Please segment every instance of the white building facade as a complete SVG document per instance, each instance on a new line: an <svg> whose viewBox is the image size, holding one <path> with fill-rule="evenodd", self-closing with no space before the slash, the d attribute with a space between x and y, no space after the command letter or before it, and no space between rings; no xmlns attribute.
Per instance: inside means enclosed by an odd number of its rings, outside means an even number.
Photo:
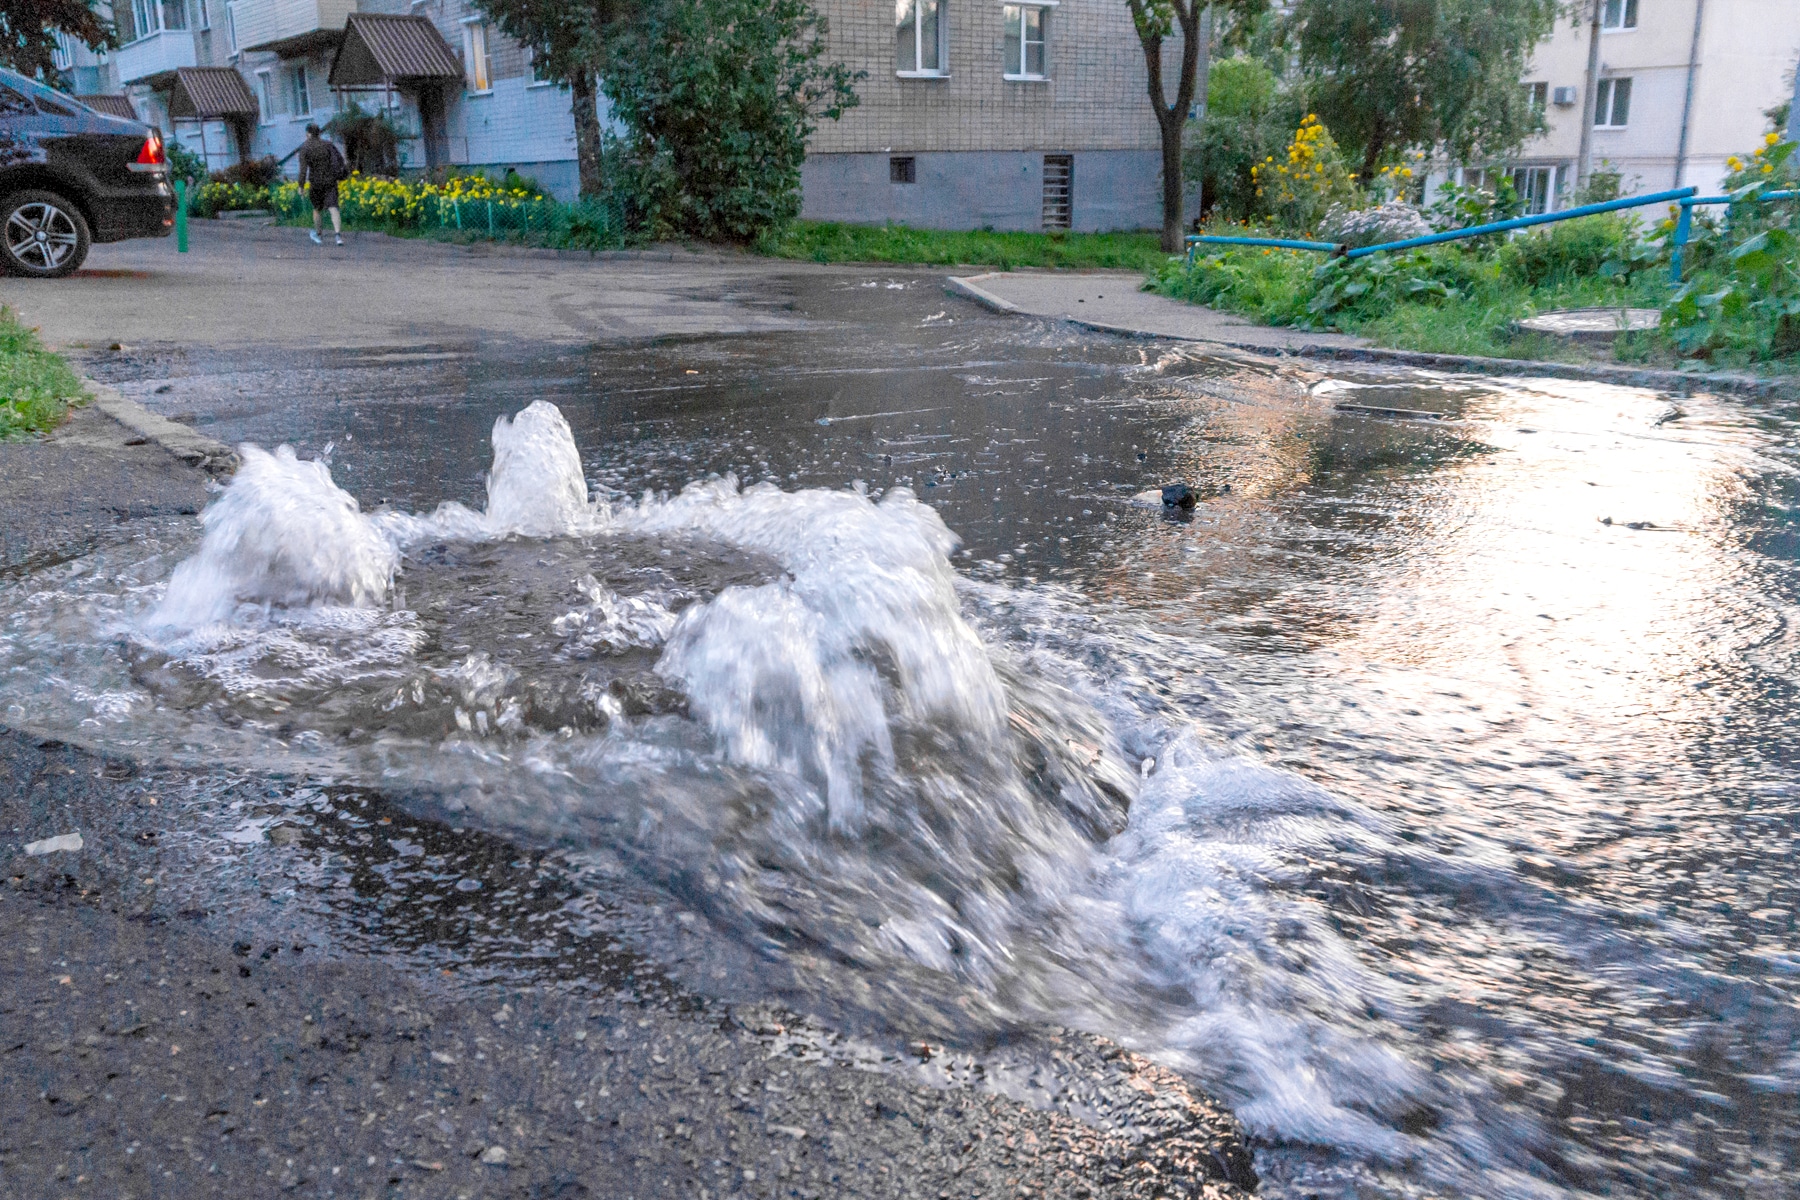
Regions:
<svg viewBox="0 0 1800 1200"><path fill-rule="evenodd" d="M1577 21L1565 17L1536 53L1523 85L1545 115L1549 131L1528 143L1513 162L1434 172L1433 186L1447 178L1488 183L1496 170L1509 172L1529 211L1539 212L1567 206L1576 187L1592 29L1589 2L1597 3L1601 26L1591 156L1594 171L1616 172L1626 196L1693 185L1710 194L1728 172L1726 159L1755 149L1770 126L1766 113L1794 94L1796 62L1800 62L1800 0L1583 0Z"/></svg>

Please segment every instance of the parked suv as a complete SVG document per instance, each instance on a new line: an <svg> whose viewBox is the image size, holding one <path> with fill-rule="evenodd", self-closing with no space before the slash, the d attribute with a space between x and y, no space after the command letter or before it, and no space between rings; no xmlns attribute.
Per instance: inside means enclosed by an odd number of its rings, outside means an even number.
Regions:
<svg viewBox="0 0 1800 1200"><path fill-rule="evenodd" d="M174 203L162 138L156 130L139 123L95 112L69 97L14 72L0 69L0 270L46 279L70 274L83 263L91 243L168 235L173 225Z"/></svg>

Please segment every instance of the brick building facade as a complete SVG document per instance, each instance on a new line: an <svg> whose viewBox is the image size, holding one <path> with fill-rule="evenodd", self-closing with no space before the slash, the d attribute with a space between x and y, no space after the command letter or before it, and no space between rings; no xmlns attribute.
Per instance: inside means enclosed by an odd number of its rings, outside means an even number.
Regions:
<svg viewBox="0 0 1800 1200"><path fill-rule="evenodd" d="M1065 226L1086 231L1160 226L1159 132L1149 105L1142 52L1123 0L1044 0L1016 5L990 0L819 0L832 56L868 73L858 88L861 105L815 132L804 169L804 216L817 219L902 223L921 227L1023 229Z"/></svg>

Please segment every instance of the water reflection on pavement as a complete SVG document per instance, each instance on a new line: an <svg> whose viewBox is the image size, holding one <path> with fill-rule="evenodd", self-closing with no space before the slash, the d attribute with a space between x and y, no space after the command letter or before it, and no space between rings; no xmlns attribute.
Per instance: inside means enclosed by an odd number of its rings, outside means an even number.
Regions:
<svg viewBox="0 0 1800 1200"><path fill-rule="evenodd" d="M1182 782L1150 788L1113 852L1108 899L1137 933L1147 979L1194 999L1184 1021L1119 1014L1105 1031L1176 1061L1231 1101L1260 1136L1264 1194L1778 1196L1800 1172L1800 885L1796 885L1796 421L1780 404L1545 380L1487 380L1232 359L994 318L942 298L931 279L887 275L786 284L808 332L496 355L458 350L416 360L349 353L307 366L275 354L249 365L197 353L117 364L125 390L222 438L334 451L334 478L368 507L479 500L493 419L545 398L566 414L596 489L624 498L728 472L785 489L910 486L958 535L967 610L991 644L1068 663L1108 715L1204 748L1156 766ZM1190 515L1133 504L1135 493L1179 478L1202 497Z"/></svg>

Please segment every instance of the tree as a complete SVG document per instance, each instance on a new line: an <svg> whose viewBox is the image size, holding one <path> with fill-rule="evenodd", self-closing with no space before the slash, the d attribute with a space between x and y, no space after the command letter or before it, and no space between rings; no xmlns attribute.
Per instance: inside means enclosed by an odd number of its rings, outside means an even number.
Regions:
<svg viewBox="0 0 1800 1200"><path fill-rule="evenodd" d="M853 85L867 74L824 59L826 23L804 0L647 0L641 14L620 37L602 79L605 92L628 131L625 170L630 173L629 194L655 232L746 243L798 216L800 175L807 139L820 119L835 119L858 102Z"/></svg>
<svg viewBox="0 0 1800 1200"><path fill-rule="evenodd" d="M1551 32L1565 0L1299 0L1294 11L1300 61L1314 109L1338 140L1360 156L1362 180L1370 180L1390 153L1413 148L1441 148L1463 162L1480 154L1503 155L1543 127L1521 84L1532 50Z"/></svg>
<svg viewBox="0 0 1800 1200"><path fill-rule="evenodd" d="M1163 204L1162 250L1172 254L1183 249L1183 137L1197 98L1206 96L1205 68L1209 65L1215 8L1250 14L1264 9L1268 0L1222 0L1218 5L1201 0L1126 0L1145 58L1149 96L1159 127L1162 164ZM1165 44L1180 30L1180 57L1177 63L1174 96L1169 97L1165 81ZM1204 112L1198 118L1204 125Z"/></svg>
<svg viewBox="0 0 1800 1200"><path fill-rule="evenodd" d="M97 51L117 45L113 26L94 9L93 0L0 0L0 62L28 76L34 77L54 75L53 54L57 48L57 33L64 33Z"/></svg>
<svg viewBox="0 0 1800 1200"><path fill-rule="evenodd" d="M634 0L475 0L475 5L509 36L531 50L534 70L543 78L559 84L569 90L576 135L580 195L595 196L604 190L602 163L602 134L597 109L596 71L603 70L611 44L636 7Z"/></svg>

